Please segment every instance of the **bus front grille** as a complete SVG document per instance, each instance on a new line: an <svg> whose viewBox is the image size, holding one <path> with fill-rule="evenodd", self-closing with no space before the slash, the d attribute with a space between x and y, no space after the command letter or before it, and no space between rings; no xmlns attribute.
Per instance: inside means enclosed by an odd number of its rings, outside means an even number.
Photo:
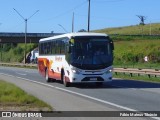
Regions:
<svg viewBox="0 0 160 120"><path fill-rule="evenodd" d="M81 80L83 81L94 81L90 79L96 78L96 80L94 80L95 82L98 81L96 82L103 81L104 81L104 79L100 77L85 77L85 78Z"/></svg>

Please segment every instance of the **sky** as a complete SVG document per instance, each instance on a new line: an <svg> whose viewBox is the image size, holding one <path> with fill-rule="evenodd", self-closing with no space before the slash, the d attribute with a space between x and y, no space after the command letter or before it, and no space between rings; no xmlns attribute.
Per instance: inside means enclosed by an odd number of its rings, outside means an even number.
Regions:
<svg viewBox="0 0 160 120"><path fill-rule="evenodd" d="M0 32L21 32L19 33L25 32L25 19L27 19L27 33L49 33L51 32L58 33L72 32L72 18L74 12L74 32L78 32L81 28L87 30L88 22L88 0L0 0ZM136 25L140 23L140 19L136 16L138 15L145 16L146 20L145 21L146 24L153 23L160 23L160 14L159 16L160 8L160 0L91 0L91 7L90 26L90 30L94 30L106 28L118 27ZM39 10L35 15L34 13L38 10ZM18 13L14 10L15 8L18 12Z"/></svg>

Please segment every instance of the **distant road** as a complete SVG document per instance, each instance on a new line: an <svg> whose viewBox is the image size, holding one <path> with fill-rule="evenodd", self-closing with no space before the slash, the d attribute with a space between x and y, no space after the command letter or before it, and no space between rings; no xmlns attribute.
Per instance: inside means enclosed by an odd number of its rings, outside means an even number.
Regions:
<svg viewBox="0 0 160 120"><path fill-rule="evenodd" d="M160 84L151 83L136 81L126 80L114 79L112 83L110 84L104 84L102 88L97 88L94 84L88 85L75 85L71 87L66 88L60 83L54 82L50 83L46 83L44 78L40 75L39 74L37 70L33 69L29 69L9 67L0 67L0 78L13 83L22 88L28 92L43 100L52 106L55 110L62 111L118 111L160 111Z"/></svg>

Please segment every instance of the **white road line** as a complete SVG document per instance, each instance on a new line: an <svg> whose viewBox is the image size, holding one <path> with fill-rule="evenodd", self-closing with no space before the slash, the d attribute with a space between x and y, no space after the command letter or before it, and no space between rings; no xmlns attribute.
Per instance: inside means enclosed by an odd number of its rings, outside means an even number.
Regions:
<svg viewBox="0 0 160 120"><path fill-rule="evenodd" d="M134 109L133 109L123 106L117 104L107 101L103 100L93 97L83 94L69 90L62 88L47 84L41 82L35 81L28 79L20 77L14 76L14 77L25 80L26 81L27 81L39 84L49 87L59 90L74 94L80 96L91 99L96 101L110 105L115 107L129 111L139 111ZM152 118L156 120L160 120L160 117L149 117ZM13 75L9 75L4 73L0 73L0 74L8 76L13 77Z"/></svg>
<svg viewBox="0 0 160 120"><path fill-rule="evenodd" d="M24 76L26 76L28 74L16 72L14 73Z"/></svg>

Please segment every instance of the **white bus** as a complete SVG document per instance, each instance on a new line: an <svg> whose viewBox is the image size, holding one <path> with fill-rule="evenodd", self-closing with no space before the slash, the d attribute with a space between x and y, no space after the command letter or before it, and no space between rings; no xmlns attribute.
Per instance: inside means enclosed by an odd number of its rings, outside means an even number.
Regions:
<svg viewBox="0 0 160 120"><path fill-rule="evenodd" d="M107 82L112 81L112 74L113 54L114 46L112 41L107 34L95 33L79 32L81 33L70 33L51 37L47 38L40 39L39 44L38 68L39 72L44 76L47 82L51 80L61 80L65 86L69 86L72 83L86 83L93 82L100 86L104 83L102 82Z"/></svg>
<svg viewBox="0 0 160 120"><path fill-rule="evenodd" d="M39 55L39 53L38 49L33 50L31 52L30 63L37 63L37 59Z"/></svg>

